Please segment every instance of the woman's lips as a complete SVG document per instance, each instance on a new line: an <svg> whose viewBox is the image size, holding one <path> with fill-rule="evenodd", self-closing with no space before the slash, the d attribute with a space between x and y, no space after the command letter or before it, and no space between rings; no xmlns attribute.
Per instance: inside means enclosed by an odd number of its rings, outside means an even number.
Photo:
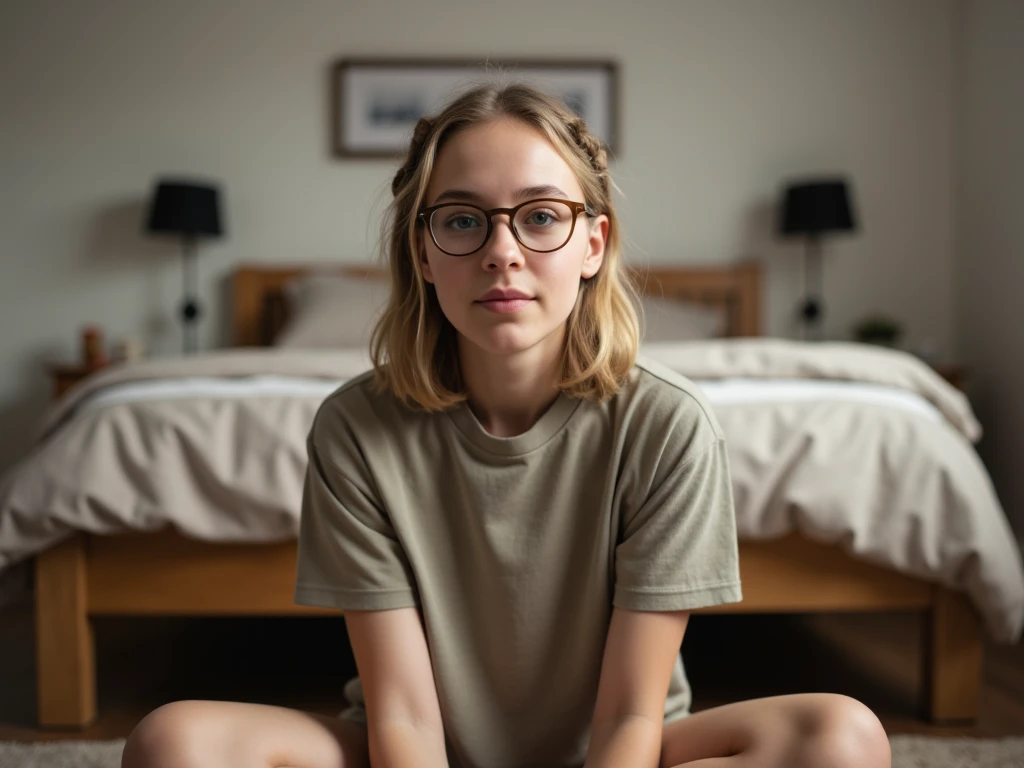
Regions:
<svg viewBox="0 0 1024 768"><path fill-rule="evenodd" d="M509 299L498 299L476 302L489 311L499 313L509 313L519 311L533 301L533 299L521 298L513 298Z"/></svg>

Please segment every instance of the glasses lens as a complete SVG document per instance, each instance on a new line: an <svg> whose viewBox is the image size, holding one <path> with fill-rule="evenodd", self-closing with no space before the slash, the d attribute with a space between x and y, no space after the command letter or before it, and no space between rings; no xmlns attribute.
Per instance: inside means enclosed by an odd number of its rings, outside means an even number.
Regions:
<svg viewBox="0 0 1024 768"><path fill-rule="evenodd" d="M569 239L573 226L573 212L571 207L563 203L547 200L539 200L527 204L516 213L514 226L521 242L528 248L538 251L550 251L562 247Z"/></svg>
<svg viewBox="0 0 1024 768"><path fill-rule="evenodd" d="M440 207L431 213L430 226L432 235L439 248L448 253L457 255L470 253L476 250L482 245L487 233L487 221L484 212L474 207L461 204L453 204Z"/></svg>

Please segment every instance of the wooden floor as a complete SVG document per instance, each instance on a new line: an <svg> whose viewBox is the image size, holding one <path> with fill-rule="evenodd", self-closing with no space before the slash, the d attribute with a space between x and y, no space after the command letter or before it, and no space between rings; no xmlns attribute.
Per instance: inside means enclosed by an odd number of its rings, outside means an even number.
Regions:
<svg viewBox="0 0 1024 768"><path fill-rule="evenodd" d="M103 618L95 621L100 715L95 723L83 731L51 732L35 729L34 631L30 604L0 610L0 740L100 739L125 737L145 714L165 702L189 698L261 702L333 714L344 706L340 688L355 670L342 620L331 618L151 618ZM911 614L862 614L827 616L693 616L684 642L683 657L694 692L694 711L731 701L788 693L829 690L853 696L874 709L889 732L987 736L1024 735L1024 646L988 646L980 716L974 727L935 727L917 718L919 620Z"/></svg>

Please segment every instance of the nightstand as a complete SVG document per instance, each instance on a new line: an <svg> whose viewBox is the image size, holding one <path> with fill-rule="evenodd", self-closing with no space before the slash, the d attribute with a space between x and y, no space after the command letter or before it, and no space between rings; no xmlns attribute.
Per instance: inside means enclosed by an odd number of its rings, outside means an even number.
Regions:
<svg viewBox="0 0 1024 768"><path fill-rule="evenodd" d="M965 392L969 378L967 367L963 364L951 363L937 363L932 366L935 371L960 391Z"/></svg>
<svg viewBox="0 0 1024 768"><path fill-rule="evenodd" d="M95 365L89 366L79 363L75 364L54 364L49 366L49 372L53 382L53 398L59 398L74 385L91 374L103 369L105 365Z"/></svg>

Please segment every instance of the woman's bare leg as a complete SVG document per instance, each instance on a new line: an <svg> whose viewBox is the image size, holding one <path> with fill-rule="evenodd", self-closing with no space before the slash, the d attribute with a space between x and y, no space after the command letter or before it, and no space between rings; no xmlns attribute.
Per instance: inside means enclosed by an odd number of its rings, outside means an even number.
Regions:
<svg viewBox="0 0 1024 768"><path fill-rule="evenodd" d="M261 704L189 700L170 703L155 710L145 717L130 734L123 752L121 768L196 768L210 766L227 768L370 768L366 730L358 724L338 718Z"/></svg>
<svg viewBox="0 0 1024 768"><path fill-rule="evenodd" d="M698 768L885 768L890 768L891 758L888 737L882 725L870 709L852 698L835 694L815 693L778 696L738 702L701 711L663 726L661 768L689 767Z"/></svg>

